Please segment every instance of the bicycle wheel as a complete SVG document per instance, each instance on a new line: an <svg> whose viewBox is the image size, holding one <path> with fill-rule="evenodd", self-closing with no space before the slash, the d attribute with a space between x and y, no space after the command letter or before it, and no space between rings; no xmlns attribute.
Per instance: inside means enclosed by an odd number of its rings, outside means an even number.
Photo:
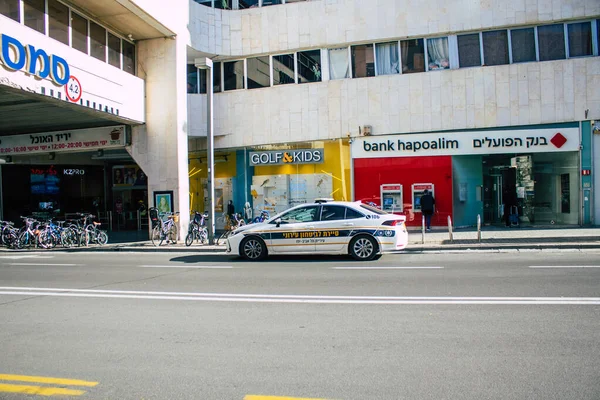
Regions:
<svg viewBox="0 0 600 400"><path fill-rule="evenodd" d="M157 247L161 244L162 240L161 238L162 234L160 225L157 225L152 229L151 234L151 240L153 245Z"/></svg>
<svg viewBox="0 0 600 400"><path fill-rule="evenodd" d="M90 242L90 234L87 230L83 230L80 234L78 244L79 242L79 246L88 246Z"/></svg>
<svg viewBox="0 0 600 400"><path fill-rule="evenodd" d="M108 242L108 236L106 232L104 231L100 231L100 229L97 233L96 239L98 244L101 245L106 245Z"/></svg>
<svg viewBox="0 0 600 400"><path fill-rule="evenodd" d="M17 247L18 249L22 249L25 247L29 247L31 244L31 239L32 235L29 232L25 231L19 235L17 242Z"/></svg>
<svg viewBox="0 0 600 400"><path fill-rule="evenodd" d="M217 245L220 245L225 244L226 240L231 234L232 231L230 230L226 230L220 235L216 242Z"/></svg>
<svg viewBox="0 0 600 400"><path fill-rule="evenodd" d="M178 228L176 224L173 224L169 229L167 236L167 241L169 241L173 244L177 244L178 238Z"/></svg>
<svg viewBox="0 0 600 400"><path fill-rule="evenodd" d="M195 235L195 231L193 230L187 233L185 240L185 243L187 247L191 246L192 242L193 243Z"/></svg>
<svg viewBox="0 0 600 400"><path fill-rule="evenodd" d="M203 227L204 228L201 228L199 232L198 239L201 244L207 244L208 242L208 233L207 229Z"/></svg>
<svg viewBox="0 0 600 400"><path fill-rule="evenodd" d="M72 247L75 241L73 239L73 234L71 230L69 229L63 229L60 235L61 243L63 247L68 248Z"/></svg>

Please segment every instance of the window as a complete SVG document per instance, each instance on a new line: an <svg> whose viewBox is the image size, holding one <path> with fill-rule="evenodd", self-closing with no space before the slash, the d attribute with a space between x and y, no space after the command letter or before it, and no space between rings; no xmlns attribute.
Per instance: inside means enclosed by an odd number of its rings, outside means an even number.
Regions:
<svg viewBox="0 0 600 400"><path fill-rule="evenodd" d="M511 30L512 61L514 63L527 62L536 61L535 34L534 28L525 28L523 29L517 29Z"/></svg>
<svg viewBox="0 0 600 400"><path fill-rule="evenodd" d="M123 40L122 42L123 64L123 70L135 76L135 46L127 41Z"/></svg>
<svg viewBox="0 0 600 400"><path fill-rule="evenodd" d="M262 6L268 6L282 4L282 0L262 0Z"/></svg>
<svg viewBox="0 0 600 400"><path fill-rule="evenodd" d="M106 61L106 29L93 22L90 22L90 38L91 50L90 55L95 58L102 61Z"/></svg>
<svg viewBox="0 0 600 400"><path fill-rule="evenodd" d="M17 22L20 22L20 0L0 0L0 14L12 19Z"/></svg>
<svg viewBox="0 0 600 400"><path fill-rule="evenodd" d="M273 84L277 85L295 83L294 72L294 55L292 54L273 56Z"/></svg>
<svg viewBox="0 0 600 400"><path fill-rule="evenodd" d="M497 31L493 31L483 32L482 36L483 38L484 64L489 66L498 65L509 64L508 35L507 30L499 30Z"/></svg>
<svg viewBox="0 0 600 400"><path fill-rule="evenodd" d="M25 26L26 26L43 34L45 34L45 0L23 0Z"/></svg>
<svg viewBox="0 0 600 400"><path fill-rule="evenodd" d="M121 68L121 39L114 35L109 32L108 35L108 62L109 64L118 68Z"/></svg>
<svg viewBox="0 0 600 400"><path fill-rule="evenodd" d="M238 60L240 61L224 62L224 90L227 91L231 90L244 89L244 60Z"/></svg>
<svg viewBox="0 0 600 400"><path fill-rule="evenodd" d="M321 54L320 50L313 50L311 51L297 52L297 61L298 83L321 82Z"/></svg>
<svg viewBox="0 0 600 400"><path fill-rule="evenodd" d="M336 206L330 205L332 206L323 205L321 213L321 221L326 221L343 220L345 217L345 212L346 208L342 206Z"/></svg>
<svg viewBox="0 0 600 400"><path fill-rule="evenodd" d="M564 24L556 24L552 25L541 26L537 28L538 32L539 56L539 61L545 61L562 59L566 58L564 36Z"/></svg>
<svg viewBox="0 0 600 400"><path fill-rule="evenodd" d="M458 37L459 63L459 67L463 68L464 67L481 66L481 57L479 35L477 32L476 34L460 35Z"/></svg>
<svg viewBox="0 0 600 400"><path fill-rule="evenodd" d="M284 214L279 218L282 224L296 223L311 222L318 220L318 216L319 206L307 206L292 210Z"/></svg>
<svg viewBox="0 0 600 400"><path fill-rule="evenodd" d="M422 39L413 39L411 40L401 41L402 72L405 73L424 72L425 70L424 44Z"/></svg>
<svg viewBox="0 0 600 400"><path fill-rule="evenodd" d="M208 7L212 7L212 0L193 0L197 3L201 5L207 6Z"/></svg>
<svg viewBox="0 0 600 400"><path fill-rule="evenodd" d="M329 57L329 70L330 80L343 79L350 77L349 72L349 65L348 48L338 48L334 49L328 49Z"/></svg>
<svg viewBox="0 0 600 400"><path fill-rule="evenodd" d="M88 55L88 20L73 12L71 14L72 40L72 47Z"/></svg>
<svg viewBox="0 0 600 400"><path fill-rule="evenodd" d="M248 89L262 88L270 86L270 76L269 72L270 68L269 63L269 56L261 56L263 57L247 58L247 75L248 73L247 81Z"/></svg>
<svg viewBox="0 0 600 400"><path fill-rule="evenodd" d="M592 41L592 29L590 22L585 22L583 23L578 23L568 24L569 57L591 56L593 54Z"/></svg>
<svg viewBox="0 0 600 400"><path fill-rule="evenodd" d="M448 44L448 38L446 37L439 38L427 39L428 67L428 71L444 69L449 69L450 65L449 49Z"/></svg>
<svg viewBox="0 0 600 400"><path fill-rule="evenodd" d="M239 0L239 9L241 9L254 8L259 6L259 0Z"/></svg>
<svg viewBox="0 0 600 400"><path fill-rule="evenodd" d="M362 45L352 46L351 49L352 64L353 78L359 78L375 76L374 55L373 46L371 43L366 45Z"/></svg>
<svg viewBox="0 0 600 400"><path fill-rule="evenodd" d="M233 7L231 7L231 1L233 0L215 0L214 3L215 8L220 9L225 9L229 10Z"/></svg>
<svg viewBox="0 0 600 400"><path fill-rule="evenodd" d="M377 61L376 65L377 69L377 75L384 75L399 74L400 70L400 62L399 57L398 42L391 42L387 43L380 43L375 45L376 57Z"/></svg>
<svg viewBox="0 0 600 400"><path fill-rule="evenodd" d="M355 219L362 218L365 216L360 213L359 212L349 208L346 208L345 220L346 219Z"/></svg>
<svg viewBox="0 0 600 400"><path fill-rule="evenodd" d="M206 86L207 78L207 70L198 69L196 68L198 76L199 88L199 93L204 94L208 93L207 92L207 84ZM213 63L213 68L214 68L214 64ZM214 69L213 70L213 75L214 73Z"/></svg>
<svg viewBox="0 0 600 400"><path fill-rule="evenodd" d="M48 0L49 35L52 38L64 44L69 45L69 8L56 0Z"/></svg>
<svg viewBox="0 0 600 400"><path fill-rule="evenodd" d="M222 73L221 72L221 62L216 62L214 63L213 64L213 93L217 93L222 91L221 80Z"/></svg>
<svg viewBox="0 0 600 400"><path fill-rule="evenodd" d="M195 65L191 64L187 64L187 93L190 94L194 94L199 93L198 82L198 77L199 71L198 69Z"/></svg>

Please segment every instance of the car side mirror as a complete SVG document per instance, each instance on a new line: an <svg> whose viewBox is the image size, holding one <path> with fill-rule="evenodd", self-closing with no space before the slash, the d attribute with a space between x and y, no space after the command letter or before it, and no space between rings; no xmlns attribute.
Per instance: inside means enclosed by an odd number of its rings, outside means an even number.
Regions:
<svg viewBox="0 0 600 400"><path fill-rule="evenodd" d="M279 218L275 220L276 227L279 228L281 224L281 222L282 222L280 218Z"/></svg>

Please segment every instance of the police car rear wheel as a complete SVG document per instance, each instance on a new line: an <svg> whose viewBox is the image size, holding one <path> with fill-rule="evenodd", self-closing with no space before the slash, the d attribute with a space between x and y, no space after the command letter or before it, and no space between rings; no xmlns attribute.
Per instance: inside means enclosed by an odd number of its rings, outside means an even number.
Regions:
<svg viewBox="0 0 600 400"><path fill-rule="evenodd" d="M255 261L260 260L265 258L267 254L266 246L263 241L255 237L247 237L242 241L240 245L241 249L241 254L244 258L248 260Z"/></svg>
<svg viewBox="0 0 600 400"><path fill-rule="evenodd" d="M360 236L353 239L350 244L350 254L354 259L362 261L366 261L373 260L377 255L377 245L376 241L372 237L366 236Z"/></svg>

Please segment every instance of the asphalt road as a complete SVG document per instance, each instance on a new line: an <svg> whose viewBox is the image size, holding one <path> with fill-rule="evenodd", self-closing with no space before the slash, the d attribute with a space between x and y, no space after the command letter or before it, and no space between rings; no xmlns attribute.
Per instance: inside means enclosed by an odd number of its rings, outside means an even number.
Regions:
<svg viewBox="0 0 600 400"><path fill-rule="evenodd" d="M38 399L42 394L88 399L177 399L230 400L331 399L341 400L418 399L600 399L600 252L561 252L533 251L501 253L405 254L385 256L377 262L361 263L338 257L273 258L261 263L249 263L223 256L164 253L70 253L0 254L0 399Z"/></svg>

